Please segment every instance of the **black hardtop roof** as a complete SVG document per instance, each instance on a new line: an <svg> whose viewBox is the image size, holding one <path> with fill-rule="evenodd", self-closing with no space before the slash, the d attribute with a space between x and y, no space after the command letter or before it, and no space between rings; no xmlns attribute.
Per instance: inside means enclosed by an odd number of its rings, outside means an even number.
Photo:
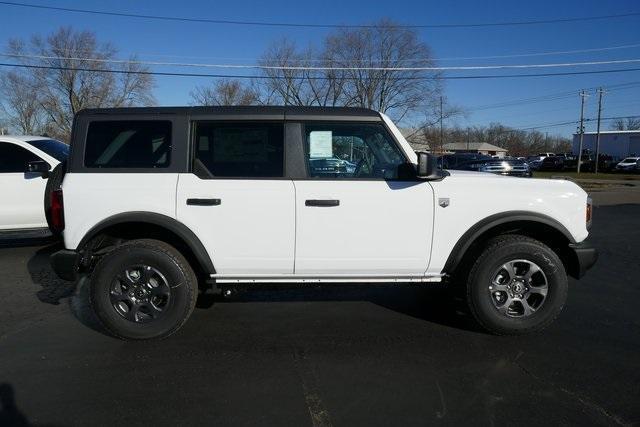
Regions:
<svg viewBox="0 0 640 427"><path fill-rule="evenodd" d="M129 114L136 115L160 115L164 114L173 115L232 115L236 116L240 115L255 116L267 115L271 116L275 115L292 116L318 116L354 118L359 117L363 117L380 118L380 113L374 110L364 108L348 107L328 107L274 106L175 106L173 107L137 107L105 108L85 109L78 112L77 115L125 115Z"/></svg>

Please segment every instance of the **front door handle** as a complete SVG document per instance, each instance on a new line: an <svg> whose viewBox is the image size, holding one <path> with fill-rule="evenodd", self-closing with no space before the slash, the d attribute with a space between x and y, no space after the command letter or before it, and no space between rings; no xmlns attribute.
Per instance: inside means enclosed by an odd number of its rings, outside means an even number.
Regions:
<svg viewBox="0 0 640 427"><path fill-rule="evenodd" d="M189 198L186 202L187 205L198 206L217 206L221 204L221 199L209 198Z"/></svg>
<svg viewBox="0 0 640 427"><path fill-rule="evenodd" d="M339 200L331 199L317 200L319 199L313 199L309 200L306 200L305 203L306 206L327 207L332 207L339 206L340 202Z"/></svg>

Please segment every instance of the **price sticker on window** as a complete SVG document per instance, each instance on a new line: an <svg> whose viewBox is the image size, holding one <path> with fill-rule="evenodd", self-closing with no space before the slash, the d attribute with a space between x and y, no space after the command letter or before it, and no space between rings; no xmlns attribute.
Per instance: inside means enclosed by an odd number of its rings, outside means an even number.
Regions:
<svg viewBox="0 0 640 427"><path fill-rule="evenodd" d="M333 157L332 135L332 131L311 131L309 136L310 140L310 158L329 158Z"/></svg>

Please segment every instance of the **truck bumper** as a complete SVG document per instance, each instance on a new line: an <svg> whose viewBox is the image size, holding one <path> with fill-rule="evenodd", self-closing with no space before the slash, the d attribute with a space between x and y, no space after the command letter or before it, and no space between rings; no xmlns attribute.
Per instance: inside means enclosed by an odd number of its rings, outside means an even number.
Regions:
<svg viewBox="0 0 640 427"><path fill-rule="evenodd" d="M573 265L569 274L579 280L596 262L598 258L598 251L587 242L580 242L582 243L569 244L569 248L573 256Z"/></svg>
<svg viewBox="0 0 640 427"><path fill-rule="evenodd" d="M80 256L76 251L64 249L54 253L50 257L50 263L55 273L63 280L74 281L76 280L79 266Z"/></svg>

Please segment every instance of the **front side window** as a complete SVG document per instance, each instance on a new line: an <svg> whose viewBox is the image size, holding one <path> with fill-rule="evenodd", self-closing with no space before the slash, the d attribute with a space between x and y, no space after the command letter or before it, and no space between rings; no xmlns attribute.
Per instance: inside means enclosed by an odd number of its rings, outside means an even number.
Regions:
<svg viewBox="0 0 640 427"><path fill-rule="evenodd" d="M195 134L195 158L201 162L213 177L254 177L261 178L284 177L284 136L282 123L202 122L196 123Z"/></svg>
<svg viewBox="0 0 640 427"><path fill-rule="evenodd" d="M171 150L171 121L154 121L96 121L89 124L85 147L84 165L89 168L164 168L169 166Z"/></svg>
<svg viewBox="0 0 640 427"><path fill-rule="evenodd" d="M17 145L0 141L0 173L24 173L27 169L27 164L32 161L42 160L35 154Z"/></svg>
<svg viewBox="0 0 640 427"><path fill-rule="evenodd" d="M386 130L381 124L339 123L319 123L313 122L305 124L305 135L307 166L310 177L337 179L343 178L358 179L398 179L401 167L406 161L399 149Z"/></svg>

